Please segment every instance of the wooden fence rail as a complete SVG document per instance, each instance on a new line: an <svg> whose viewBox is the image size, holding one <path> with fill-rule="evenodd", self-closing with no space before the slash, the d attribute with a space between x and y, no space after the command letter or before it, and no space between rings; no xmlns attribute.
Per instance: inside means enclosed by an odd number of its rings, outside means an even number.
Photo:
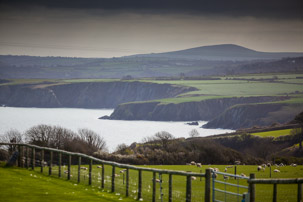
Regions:
<svg viewBox="0 0 303 202"><path fill-rule="evenodd" d="M19 152L18 166L22 167L23 151L25 148L25 160L26 168L30 167L28 164L29 158L31 161L31 169L35 170L35 159L36 151L41 151L41 157L40 161L41 170L39 171L43 172L43 168L45 159L45 151L48 151L50 155L49 168L49 175L53 174L52 173L52 166L53 162L54 154L58 154L58 167L59 165L58 177L61 177L62 155L66 155L68 158L67 179L70 180L71 178L71 169L72 157L78 157L78 172L77 181L80 182L81 162L85 159L89 161L88 185L92 185L92 167L93 161L102 164L101 173L101 187L103 190L105 181L104 174L105 166L103 165L108 165L112 166L111 185L111 191L115 192L115 174L116 167L125 169L126 177L125 195L128 197L129 195L129 169L138 171L138 181L137 194L138 201L142 196L142 172L153 172L153 182L152 201L155 202L156 200L156 174L165 174L169 175L168 197L168 201L172 202L172 176L175 175L182 176L186 176L186 191L185 202L191 202L192 195L191 178L192 176L205 178L205 191L204 202L210 202L211 197L211 191L210 186L211 180L211 170L206 169L206 173L196 173L180 171L158 169L137 167L132 165L122 164L115 162L102 160L94 157L79 153L68 152L63 150L56 149L27 144L5 143L0 143L0 145L16 145ZM29 157L29 150L31 150L31 157ZM203 198L200 199L203 201Z"/></svg>
<svg viewBox="0 0 303 202"><path fill-rule="evenodd" d="M302 202L302 188L303 178L289 179L255 179L255 175L251 173L250 178L248 181L250 189L250 202L255 202L255 185L258 184L273 184L273 202L277 202L277 185L280 184L297 184L297 202Z"/></svg>

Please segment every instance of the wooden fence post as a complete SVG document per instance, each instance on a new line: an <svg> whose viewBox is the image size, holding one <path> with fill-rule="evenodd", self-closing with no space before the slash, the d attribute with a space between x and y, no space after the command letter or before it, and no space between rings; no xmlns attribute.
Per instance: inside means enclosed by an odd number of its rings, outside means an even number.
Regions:
<svg viewBox="0 0 303 202"><path fill-rule="evenodd" d="M129 195L129 170L127 167L126 172L126 197L130 196Z"/></svg>
<svg viewBox="0 0 303 202"><path fill-rule="evenodd" d="M169 174L169 190L168 201L171 202L172 202L172 174Z"/></svg>
<svg viewBox="0 0 303 202"><path fill-rule="evenodd" d="M205 202L210 202L211 200L211 171L210 169L206 169L205 174Z"/></svg>
<svg viewBox="0 0 303 202"><path fill-rule="evenodd" d="M249 185L249 190L250 202L255 202L255 184L252 182L250 182ZM253 173L251 174L250 175L250 180L253 179L255 179L255 174Z"/></svg>
<svg viewBox="0 0 303 202"><path fill-rule="evenodd" d="M26 155L25 159L26 163L25 161L26 165L27 170L29 167L29 149L26 145Z"/></svg>
<svg viewBox="0 0 303 202"><path fill-rule="evenodd" d="M58 172L58 176L60 179L61 175L61 171L62 159L62 154L60 151L58 155L59 155L59 161L58 170L59 168Z"/></svg>
<svg viewBox="0 0 303 202"><path fill-rule="evenodd" d="M52 169L53 159L53 151L50 151L50 157L49 170L49 175L53 174L52 173Z"/></svg>
<svg viewBox="0 0 303 202"><path fill-rule="evenodd" d="M80 183L81 169L81 156L79 156L78 159L78 183Z"/></svg>
<svg viewBox="0 0 303 202"><path fill-rule="evenodd" d="M191 202L191 176L187 176L186 187L186 202Z"/></svg>
<svg viewBox="0 0 303 202"><path fill-rule="evenodd" d="M90 159L89 166L89 183L87 184L91 185L92 183L92 165L93 161L94 160Z"/></svg>
<svg viewBox="0 0 303 202"><path fill-rule="evenodd" d="M105 167L103 163L102 164L102 170L101 174L102 172L101 177L101 188L104 189L104 179L105 181L104 177L105 171Z"/></svg>
<svg viewBox="0 0 303 202"><path fill-rule="evenodd" d="M71 155L68 155L68 174L67 179L70 180L71 172Z"/></svg>
<svg viewBox="0 0 303 202"><path fill-rule="evenodd" d="M277 183L273 184L273 202L277 202L277 184L275 184Z"/></svg>
<svg viewBox="0 0 303 202"><path fill-rule="evenodd" d="M152 202L156 202L156 172L153 172L153 181L152 196Z"/></svg>
<svg viewBox="0 0 303 202"><path fill-rule="evenodd" d="M31 158L32 162L32 170L34 170L35 166L35 148L32 148L32 160Z"/></svg>
<svg viewBox="0 0 303 202"><path fill-rule="evenodd" d="M298 189L297 193L298 191L297 195L298 194L297 198L297 202L302 202L302 184L300 183L298 183Z"/></svg>
<svg viewBox="0 0 303 202"><path fill-rule="evenodd" d="M22 159L21 154L21 145L18 145L18 167L21 167L21 163Z"/></svg>
<svg viewBox="0 0 303 202"><path fill-rule="evenodd" d="M41 173L43 173L44 161L44 151L42 148L41 153Z"/></svg>
<svg viewBox="0 0 303 202"><path fill-rule="evenodd" d="M142 197L142 170L138 170L138 199L139 201Z"/></svg>
<svg viewBox="0 0 303 202"><path fill-rule="evenodd" d="M112 181L111 192L114 192L115 190L115 166L112 166Z"/></svg>

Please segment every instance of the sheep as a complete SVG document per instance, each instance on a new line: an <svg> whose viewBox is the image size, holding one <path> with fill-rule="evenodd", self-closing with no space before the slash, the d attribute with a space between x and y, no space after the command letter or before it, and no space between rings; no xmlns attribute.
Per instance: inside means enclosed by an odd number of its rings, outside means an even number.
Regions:
<svg viewBox="0 0 303 202"><path fill-rule="evenodd" d="M192 165L190 163L186 163L186 165Z"/></svg>
<svg viewBox="0 0 303 202"><path fill-rule="evenodd" d="M191 176L191 180L196 180L196 177L195 176Z"/></svg>
<svg viewBox="0 0 303 202"><path fill-rule="evenodd" d="M224 171L227 172L228 168L227 170L227 166Z"/></svg>
<svg viewBox="0 0 303 202"><path fill-rule="evenodd" d="M235 161L234 164L236 165L240 165L241 163L241 161Z"/></svg>
<svg viewBox="0 0 303 202"><path fill-rule="evenodd" d="M280 170L276 169L274 169L274 172L280 172Z"/></svg>
<svg viewBox="0 0 303 202"><path fill-rule="evenodd" d="M65 170L64 173L67 174L68 174L68 170Z"/></svg>
<svg viewBox="0 0 303 202"><path fill-rule="evenodd" d="M80 167L80 169L85 170L87 170L87 167Z"/></svg>
<svg viewBox="0 0 303 202"><path fill-rule="evenodd" d="M262 167L262 171L264 172L265 171L265 167Z"/></svg>
<svg viewBox="0 0 303 202"><path fill-rule="evenodd" d="M119 174L115 174L115 177L120 177L120 175Z"/></svg>
<svg viewBox="0 0 303 202"><path fill-rule="evenodd" d="M271 167L271 163L267 163L267 166L270 167Z"/></svg>
<svg viewBox="0 0 303 202"><path fill-rule="evenodd" d="M296 167L298 165L293 163L291 165L292 167Z"/></svg>
<svg viewBox="0 0 303 202"><path fill-rule="evenodd" d="M215 168L210 167L209 168L213 173L214 169Z"/></svg>
<svg viewBox="0 0 303 202"><path fill-rule="evenodd" d="M242 178L243 177L248 177L243 173L241 173Z"/></svg>
<svg viewBox="0 0 303 202"><path fill-rule="evenodd" d="M196 165L196 162L195 161L191 161L190 165L191 164L192 165Z"/></svg>
<svg viewBox="0 0 303 202"><path fill-rule="evenodd" d="M258 173L262 168L261 166L258 166L257 169Z"/></svg>
<svg viewBox="0 0 303 202"><path fill-rule="evenodd" d="M219 172L219 169L218 168L214 168L215 173L216 172Z"/></svg>
<svg viewBox="0 0 303 202"><path fill-rule="evenodd" d="M233 165L229 165L231 166L227 166L226 168L233 168Z"/></svg>
<svg viewBox="0 0 303 202"><path fill-rule="evenodd" d="M228 180L230 178L227 176L223 175L224 180Z"/></svg>
<svg viewBox="0 0 303 202"><path fill-rule="evenodd" d="M267 165L266 164L262 164L262 166L264 169Z"/></svg>
<svg viewBox="0 0 303 202"><path fill-rule="evenodd" d="M120 170L120 173L122 173L126 172L126 169L122 169L124 170Z"/></svg>
<svg viewBox="0 0 303 202"><path fill-rule="evenodd" d="M196 166L198 167L202 167L202 164L201 163L197 163Z"/></svg>
<svg viewBox="0 0 303 202"><path fill-rule="evenodd" d="M102 166L97 166L97 168L102 168Z"/></svg>

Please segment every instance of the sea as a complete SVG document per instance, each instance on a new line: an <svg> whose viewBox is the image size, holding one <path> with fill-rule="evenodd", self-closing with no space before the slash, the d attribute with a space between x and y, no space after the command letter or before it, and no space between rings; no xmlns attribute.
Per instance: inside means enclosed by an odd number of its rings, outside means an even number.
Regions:
<svg viewBox="0 0 303 202"><path fill-rule="evenodd" d="M79 129L86 128L92 130L105 139L108 151L109 152L114 152L118 145L123 143L129 145L135 142L140 143L145 137L149 137L154 135L158 132L164 131L168 132L177 138L181 137L188 138L191 130L196 129L201 137L232 132L234 130L218 129L205 129L200 127L208 122L202 121L198 121L199 125L191 125L185 124L191 121L186 122L158 121L140 121L112 120L108 120L98 119L98 118L106 115L110 115L113 111L113 109L90 109L68 108L30 108L8 107L0 107L0 136L5 134L8 131L12 129L17 130L22 133L34 126L41 124L45 124L55 126L60 126L71 130L75 132Z"/></svg>

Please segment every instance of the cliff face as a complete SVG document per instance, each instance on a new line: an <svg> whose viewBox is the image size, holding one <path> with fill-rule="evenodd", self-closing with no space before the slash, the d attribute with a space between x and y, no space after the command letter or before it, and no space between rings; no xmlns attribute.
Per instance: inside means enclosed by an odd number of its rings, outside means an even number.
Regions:
<svg viewBox="0 0 303 202"><path fill-rule="evenodd" d="M287 97L281 97L268 96L264 97L254 97L226 98L206 100L199 102L190 102L175 104L163 104L155 102L147 103L132 103L122 104L117 107L110 117L110 119L131 120L148 120L171 121L184 121L207 120L211 120L219 116L223 112L227 109L235 105L240 104L259 103L276 101L280 100L287 99ZM220 125L215 127L221 127Z"/></svg>
<svg viewBox="0 0 303 202"><path fill-rule="evenodd" d="M168 84L159 84L144 82L94 82L90 83L77 83L57 85L12 85L0 86L0 103L8 106L23 107L63 107L86 108L114 108L119 104L127 102L140 101L173 97L179 94L194 90L196 88L176 86Z"/></svg>

